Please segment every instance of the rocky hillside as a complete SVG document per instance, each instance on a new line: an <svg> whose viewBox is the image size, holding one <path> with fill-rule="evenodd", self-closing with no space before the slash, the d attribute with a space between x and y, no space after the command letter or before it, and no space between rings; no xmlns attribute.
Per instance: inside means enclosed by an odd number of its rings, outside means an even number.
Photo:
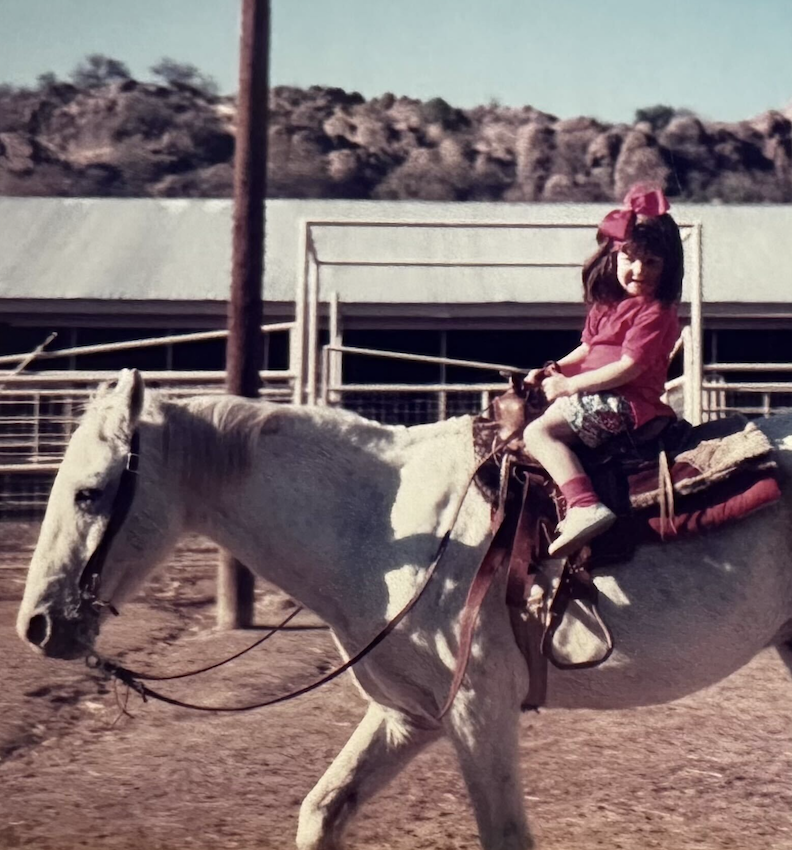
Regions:
<svg viewBox="0 0 792 850"><path fill-rule="evenodd" d="M469 110L455 109L440 98L424 102L389 94L370 100L337 88L312 87L307 90L279 86L270 91L269 190L271 197L529 201L607 201L619 198L637 178L661 181L670 196L700 202L792 202L792 112L773 111L736 123L704 122L692 114L661 106L639 111L635 124L609 124L585 117L563 120L529 107L514 109L493 104ZM223 197L231 195L235 112L234 101L184 83L152 84L126 79L85 87L46 79L35 91L0 87L0 195Z"/></svg>

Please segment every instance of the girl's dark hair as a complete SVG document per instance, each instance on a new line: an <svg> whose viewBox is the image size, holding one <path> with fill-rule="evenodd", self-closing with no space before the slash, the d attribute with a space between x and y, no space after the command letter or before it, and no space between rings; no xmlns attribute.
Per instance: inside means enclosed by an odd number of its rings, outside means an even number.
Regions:
<svg viewBox="0 0 792 850"><path fill-rule="evenodd" d="M635 224L628 244L639 251L644 251L663 259L663 269L654 297L666 306L678 301L681 297L684 268L683 248L678 226L669 214L652 217ZM582 273L585 303L616 303L627 297L617 278L616 271L616 253L610 239L601 244L596 253L585 262Z"/></svg>

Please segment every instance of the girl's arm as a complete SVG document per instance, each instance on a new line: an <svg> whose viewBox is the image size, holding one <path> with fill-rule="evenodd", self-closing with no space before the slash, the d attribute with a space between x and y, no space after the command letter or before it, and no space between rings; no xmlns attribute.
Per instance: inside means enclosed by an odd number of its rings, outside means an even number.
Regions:
<svg viewBox="0 0 792 850"><path fill-rule="evenodd" d="M581 343L579 346L556 362L563 374L574 375L577 371L574 367L582 361L587 355L589 351L589 346L585 343Z"/></svg>
<svg viewBox="0 0 792 850"><path fill-rule="evenodd" d="M580 373L571 377L567 377L563 375L551 376L541 384L549 403L561 396L570 395L577 392L596 392L616 388L629 382L646 370L646 366L635 362L629 355L623 355L619 361L601 367L592 371Z"/></svg>
<svg viewBox="0 0 792 850"><path fill-rule="evenodd" d="M583 343L574 350L556 362L562 377L564 374L571 375L576 374L577 370L576 366L584 359L589 350L589 346ZM536 385L538 382L539 378L543 373L543 368L537 368L529 371L526 377L526 383Z"/></svg>
<svg viewBox="0 0 792 850"><path fill-rule="evenodd" d="M633 380L646 370L646 365L637 363L628 355L623 355L619 361L601 367L597 369L570 377L567 381L568 393L582 392L597 392L617 388Z"/></svg>

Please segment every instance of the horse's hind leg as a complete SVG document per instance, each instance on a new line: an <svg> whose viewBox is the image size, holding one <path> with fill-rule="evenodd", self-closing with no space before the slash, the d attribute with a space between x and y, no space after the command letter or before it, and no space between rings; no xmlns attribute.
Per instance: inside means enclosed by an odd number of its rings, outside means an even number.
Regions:
<svg viewBox="0 0 792 850"><path fill-rule="evenodd" d="M392 710L370 703L367 713L345 746L301 805L297 838L298 850L337 850L344 827L359 805L383 787L413 757L425 746L440 735L440 731L415 728L406 717Z"/></svg>

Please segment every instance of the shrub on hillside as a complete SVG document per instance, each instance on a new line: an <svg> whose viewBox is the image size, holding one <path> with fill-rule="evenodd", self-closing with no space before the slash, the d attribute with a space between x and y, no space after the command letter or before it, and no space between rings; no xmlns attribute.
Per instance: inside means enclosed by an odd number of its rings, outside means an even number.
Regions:
<svg viewBox="0 0 792 850"><path fill-rule="evenodd" d="M80 88L98 88L112 83L131 79L131 74L126 64L119 60L100 54L90 54L72 70L69 76L73 83Z"/></svg>
<svg viewBox="0 0 792 850"><path fill-rule="evenodd" d="M173 87L188 87L210 98L217 97L219 90L216 81L211 77L203 74L194 64L179 62L169 57L163 57L158 63L149 69L153 76Z"/></svg>

